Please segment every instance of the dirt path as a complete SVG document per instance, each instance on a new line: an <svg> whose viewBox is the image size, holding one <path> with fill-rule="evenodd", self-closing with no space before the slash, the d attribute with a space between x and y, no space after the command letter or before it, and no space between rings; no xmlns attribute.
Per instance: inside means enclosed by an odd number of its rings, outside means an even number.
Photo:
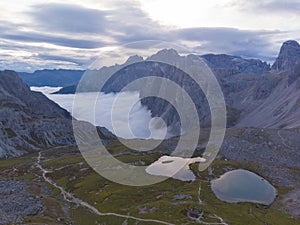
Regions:
<svg viewBox="0 0 300 225"><path fill-rule="evenodd" d="M281 140L283 145L290 149L295 149L287 144L286 143L284 137L280 134L280 130L279 129L277 133Z"/></svg>
<svg viewBox="0 0 300 225"><path fill-rule="evenodd" d="M52 180L46 176L51 171L48 171L42 167L41 162L42 153L40 151L36 162L36 166L41 170L44 180L53 186L61 191L61 193L66 201L75 204L79 206L82 206L88 209L95 214L101 216L114 216L126 219L131 219L142 222L149 222L153 223L171 225L175 225L173 224L168 222L152 219L147 219L139 218L131 216L114 213L103 213L88 203L80 199L75 197L72 193L68 192L62 187L58 185Z"/></svg>

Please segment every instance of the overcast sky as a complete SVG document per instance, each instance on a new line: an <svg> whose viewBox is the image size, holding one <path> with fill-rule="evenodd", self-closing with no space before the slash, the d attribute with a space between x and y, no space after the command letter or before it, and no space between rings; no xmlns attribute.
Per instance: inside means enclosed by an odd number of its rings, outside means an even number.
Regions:
<svg viewBox="0 0 300 225"><path fill-rule="evenodd" d="M277 55L282 42L289 39L300 40L299 22L300 18L300 0L217 0L213 1L193 0L67 0L63 1L51 0L10 0L0 2L1 11L0 20L0 69L13 69L19 71L29 71L46 68L59 68L84 69L98 57L100 57L103 50L133 42L145 40L160 40L175 43L186 47L197 54L211 53L224 53L237 55L250 58L259 58L271 62ZM147 48L147 46L135 45L139 48Z"/></svg>

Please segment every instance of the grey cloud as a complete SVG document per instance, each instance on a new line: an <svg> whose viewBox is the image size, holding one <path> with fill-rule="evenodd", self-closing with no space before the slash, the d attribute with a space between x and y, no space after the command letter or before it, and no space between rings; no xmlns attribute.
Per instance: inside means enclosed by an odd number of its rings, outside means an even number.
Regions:
<svg viewBox="0 0 300 225"><path fill-rule="evenodd" d="M81 38L83 34L71 35L66 35L60 34L56 32L49 33L34 31L36 32L26 32L19 29L19 28L23 28L28 26L25 24L13 24L9 22L5 21L1 21L0 30L0 38L5 40L12 41L16 41L30 43L48 43L60 46L76 48L92 49L102 47L106 45L103 41L94 39L90 39L86 40L86 38ZM33 28L30 25L29 28ZM21 45L18 46L21 47Z"/></svg>
<svg viewBox="0 0 300 225"><path fill-rule="evenodd" d="M300 6L300 2L297 0L298 1L292 0L284 0L286 1L278 0L271 0L273 1L266 2L260 1L262 2L258 4L256 8L259 8L264 9L270 11L276 11L276 12L280 11L284 11L290 13L295 13L299 14Z"/></svg>
<svg viewBox="0 0 300 225"><path fill-rule="evenodd" d="M212 41L224 39L227 40L233 40L237 41L241 39L247 39L259 36L266 35L274 34L278 32L279 31L255 31L243 30L232 28L212 27L210 28L194 28L182 29L178 31L179 36L188 40L199 40L208 39Z"/></svg>
<svg viewBox="0 0 300 225"><path fill-rule="evenodd" d="M163 42L162 38L160 41L157 37L154 39L132 42L126 45L126 48L131 49L151 49L155 48L159 49L163 48L163 44L165 46L168 44ZM171 42L170 45L172 44ZM140 40L142 40L141 38Z"/></svg>
<svg viewBox="0 0 300 225"><path fill-rule="evenodd" d="M114 39L122 44L124 43L148 39L156 39L159 35L163 35L165 33L165 29L148 17L137 5L123 4L118 5L116 9L104 11L102 10L89 9L81 6L77 6L66 4L55 4L46 4L34 6L29 14L33 20L33 25L35 29L43 32L47 31L58 32L66 35L70 35L70 33L80 35L85 34L106 36Z"/></svg>
<svg viewBox="0 0 300 225"><path fill-rule="evenodd" d="M196 48L203 52L224 53L237 55L247 57L261 58L266 56L267 58L272 55L276 54L273 48L273 43L269 40L282 32L278 31L258 31L242 30L231 28L192 28L188 29L177 30L177 34L178 38L193 41L197 41L202 44Z"/></svg>
<svg viewBox="0 0 300 225"><path fill-rule="evenodd" d="M83 48L87 49L98 48L104 46L104 45L105 44L100 41L83 40L79 39L66 38L57 36L53 36L36 33L24 32L17 32L13 34L0 34L0 37L4 39L19 41L23 42L44 43L49 43L54 44L60 46L70 47L77 48Z"/></svg>
<svg viewBox="0 0 300 225"><path fill-rule="evenodd" d="M170 35L170 31L167 31L163 29L155 31L151 30L146 27L125 27L127 28L123 28L123 35L115 35L114 38L120 43L125 44L133 42L137 42L143 40L157 40L170 41L174 40L172 36Z"/></svg>
<svg viewBox="0 0 300 225"><path fill-rule="evenodd" d="M123 5L119 6L116 10L110 12L108 22L110 28L106 30L111 30L115 39L123 44L125 43L138 41L143 40L158 39L158 38L162 39L167 35L168 29L156 22L149 18L147 14L140 9L137 5ZM114 34L114 31L117 31L121 34Z"/></svg>
<svg viewBox="0 0 300 225"><path fill-rule="evenodd" d="M53 3L49 4L38 5L34 6L32 10L29 14L33 19L33 21L38 28L37 29L50 31L54 31L76 33L102 33L105 31L106 23L106 12L100 10L92 9L87 8L75 5L63 4L57 4Z"/></svg>
<svg viewBox="0 0 300 225"><path fill-rule="evenodd" d="M86 62L86 60L80 60L70 57L59 56L46 54L39 54L37 57L37 58L46 60L55 61L62 61L74 63L78 65L79 66L81 66L85 64Z"/></svg>
<svg viewBox="0 0 300 225"><path fill-rule="evenodd" d="M262 11L269 14L284 13L293 14L297 14L298 16L300 9L300 2L297 0L278 0L258 1L238 0L234 0L230 6L231 7L239 7L240 9L247 10L253 12Z"/></svg>

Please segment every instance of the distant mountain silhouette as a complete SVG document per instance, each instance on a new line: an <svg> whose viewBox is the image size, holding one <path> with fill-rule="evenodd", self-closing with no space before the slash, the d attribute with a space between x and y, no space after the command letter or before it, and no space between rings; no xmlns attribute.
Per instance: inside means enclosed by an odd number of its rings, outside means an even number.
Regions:
<svg viewBox="0 0 300 225"><path fill-rule="evenodd" d="M78 83L81 78L84 71L82 70L67 70L61 69L55 70L51 70L45 69L47 70L39 70L32 73L20 72L19 73L20 76L25 83L30 86L42 86L59 87L63 87L72 85Z"/></svg>

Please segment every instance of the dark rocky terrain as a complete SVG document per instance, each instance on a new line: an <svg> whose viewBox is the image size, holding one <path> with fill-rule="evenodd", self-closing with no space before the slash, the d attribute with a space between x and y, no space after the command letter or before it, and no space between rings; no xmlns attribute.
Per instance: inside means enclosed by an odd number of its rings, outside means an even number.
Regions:
<svg viewBox="0 0 300 225"><path fill-rule="evenodd" d="M0 200L1 204L0 211L0 224L22 223L23 217L35 215L42 212L44 208L40 197L30 194L29 190L30 188L29 182L25 180L19 179L0 179Z"/></svg>

